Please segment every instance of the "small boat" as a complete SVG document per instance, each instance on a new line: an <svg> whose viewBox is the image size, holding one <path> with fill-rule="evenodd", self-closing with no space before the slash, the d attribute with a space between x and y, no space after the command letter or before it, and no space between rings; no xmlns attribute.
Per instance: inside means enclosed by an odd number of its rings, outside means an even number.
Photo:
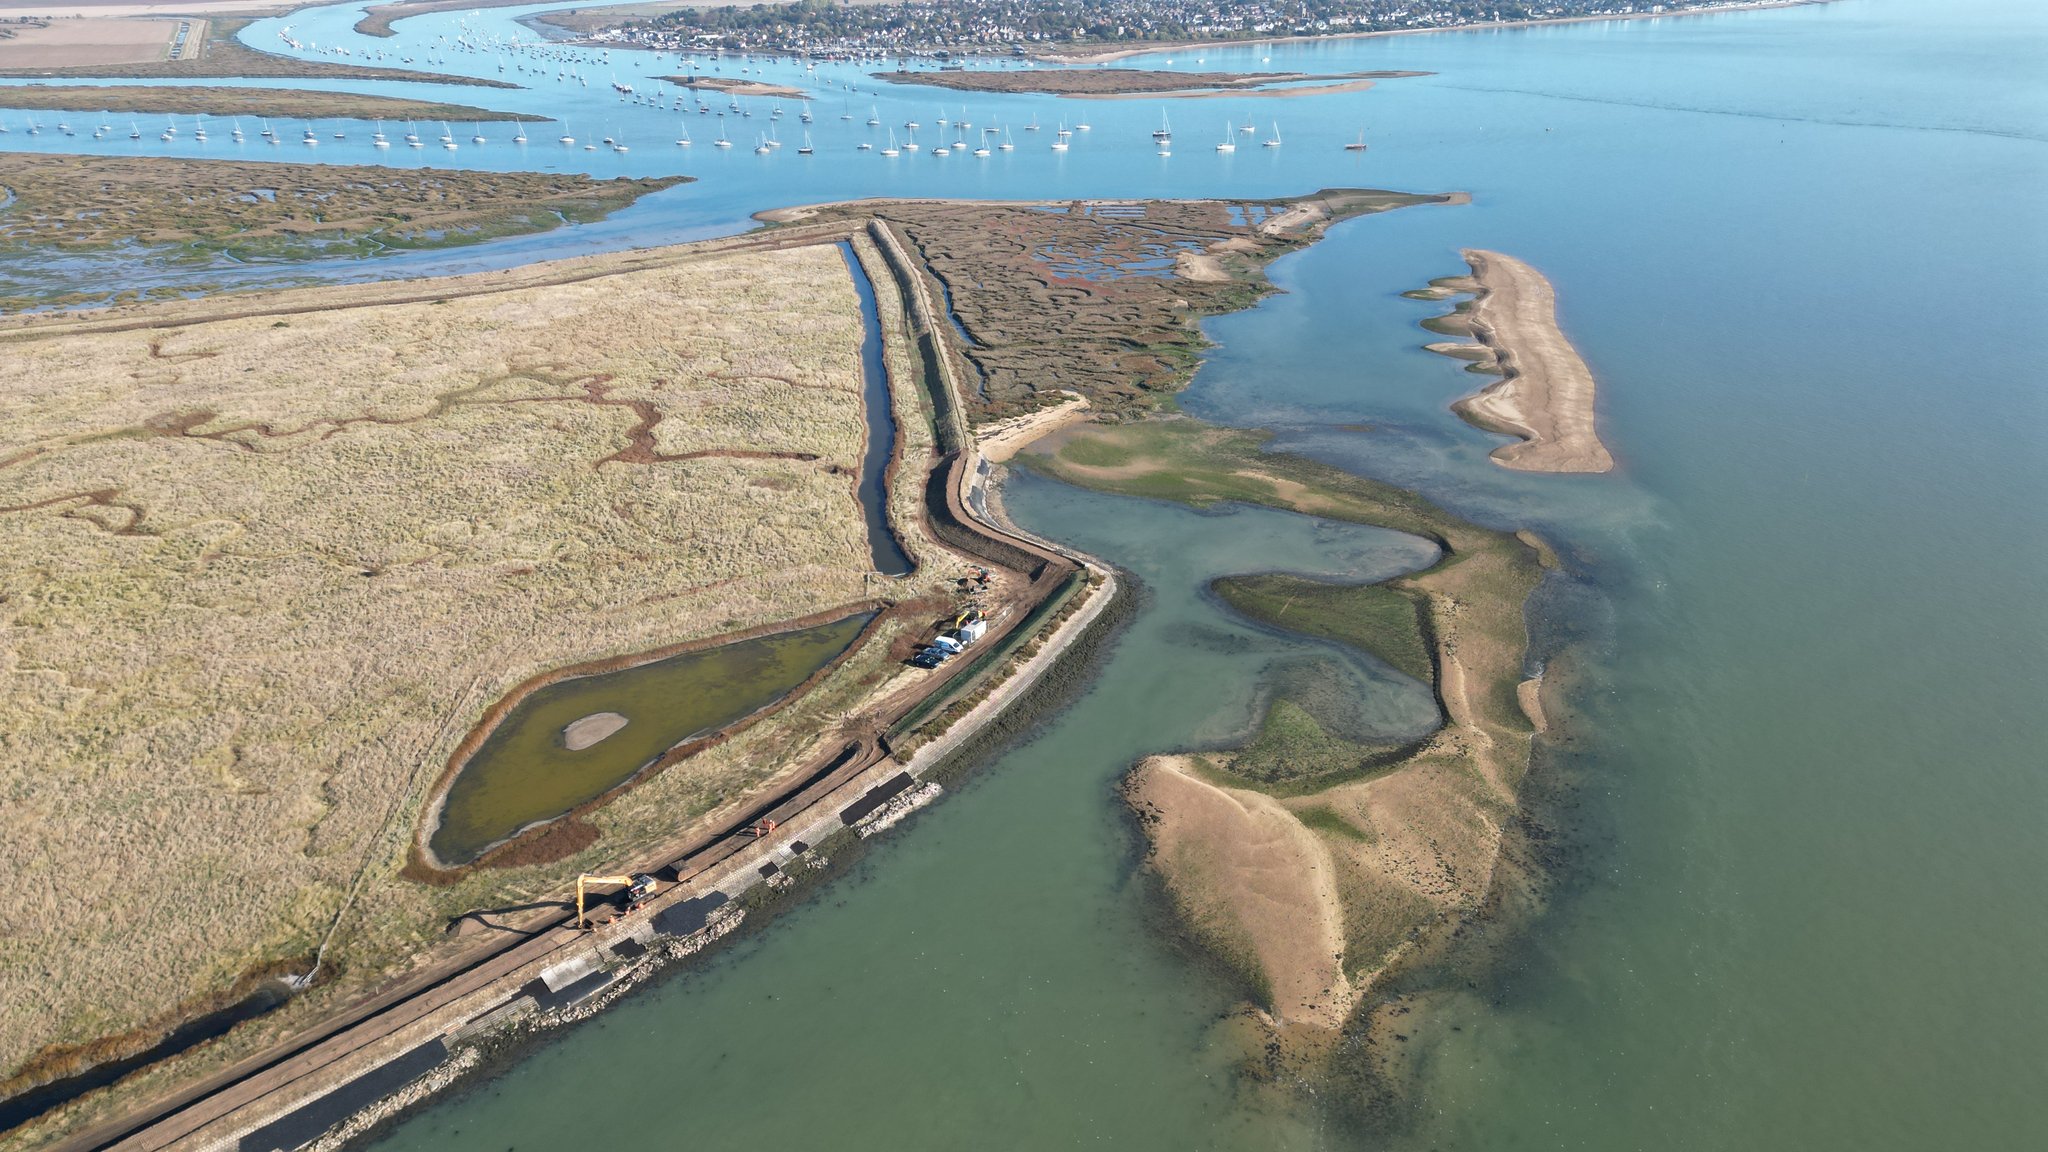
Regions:
<svg viewBox="0 0 2048 1152"><path fill-rule="evenodd" d="M889 133L889 139L888 146L882 149L880 153L883 157L894 158L900 155L900 151L896 144L892 129Z"/></svg>
<svg viewBox="0 0 2048 1152"><path fill-rule="evenodd" d="M1255 133L1255 126L1252 121L1248 118L1246 122L1239 126L1238 131L1242 134L1250 135Z"/></svg>
<svg viewBox="0 0 2048 1152"><path fill-rule="evenodd" d="M1035 114L1032 121L1024 127L1026 131L1040 131L1040 126Z"/></svg>
<svg viewBox="0 0 2048 1152"><path fill-rule="evenodd" d="M1152 131L1151 136L1154 141L1162 143L1170 141L1172 134L1166 111L1162 109L1162 123L1161 127Z"/></svg>
<svg viewBox="0 0 2048 1152"><path fill-rule="evenodd" d="M472 136L472 144L481 145L486 143L486 137L479 131Z"/></svg>
<svg viewBox="0 0 2048 1152"><path fill-rule="evenodd" d="M675 142L676 146L681 147L689 147L693 144L689 135L686 124L683 125L681 135Z"/></svg>
<svg viewBox="0 0 2048 1152"><path fill-rule="evenodd" d="M808 132L803 133L803 141L798 150L798 155L808 156L813 155L815 151Z"/></svg>
<svg viewBox="0 0 2048 1152"><path fill-rule="evenodd" d="M1220 153L1233 153L1236 149L1236 145L1231 136L1230 125L1226 121L1226 134L1223 140L1215 146L1215 150Z"/></svg>
<svg viewBox="0 0 2048 1152"><path fill-rule="evenodd" d="M942 157L951 155L951 149L942 144L933 148L931 154L936 157Z"/></svg>
<svg viewBox="0 0 2048 1152"><path fill-rule="evenodd" d="M866 123L871 127L876 126L880 126L881 122L878 117L878 106L871 107L871 114Z"/></svg>
<svg viewBox="0 0 2048 1152"><path fill-rule="evenodd" d="M1006 151L1013 151L1015 146L1006 127L1004 130L1004 140L998 146L999 150Z"/></svg>
<svg viewBox="0 0 2048 1152"><path fill-rule="evenodd" d="M714 142L714 147L722 149L728 149L732 147L732 143L726 136L723 124L724 117L721 115L719 118L720 127L719 136Z"/></svg>
<svg viewBox="0 0 2048 1152"><path fill-rule="evenodd" d="M1367 146L1364 139L1365 132L1361 128L1358 138L1355 142L1348 143L1344 145L1344 150L1349 151L1363 152L1367 150Z"/></svg>

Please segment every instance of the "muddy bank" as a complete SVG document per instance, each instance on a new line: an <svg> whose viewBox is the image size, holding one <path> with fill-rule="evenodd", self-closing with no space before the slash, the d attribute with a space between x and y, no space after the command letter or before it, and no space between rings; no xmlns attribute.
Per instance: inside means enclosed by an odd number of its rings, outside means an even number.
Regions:
<svg viewBox="0 0 2048 1152"><path fill-rule="evenodd" d="M1172 98L1224 95L1300 95L1338 90L1362 90L1374 80L1429 75L1425 72L1381 71L1317 74L1293 72L1186 72L1140 69L1047 69L1037 70L900 71L870 73L873 78L896 83L967 91L1088 97L1153 96Z"/></svg>
<svg viewBox="0 0 2048 1152"><path fill-rule="evenodd" d="M1499 381L1453 405L1453 410L1466 421L1485 430L1520 437L1523 442L1498 448L1490 456L1499 464L1516 470L1547 472L1607 472L1615 466L1595 427L1595 377L1557 323L1555 293L1547 278L1527 263L1497 252L1469 249L1463 252L1473 275L1446 279L1410 294L1414 298L1443 299L1468 292L1473 298L1447 316L1428 321L1425 326L1440 334L1469 337L1478 343L1433 343L1428 350L1473 362L1474 370L1498 373Z"/></svg>

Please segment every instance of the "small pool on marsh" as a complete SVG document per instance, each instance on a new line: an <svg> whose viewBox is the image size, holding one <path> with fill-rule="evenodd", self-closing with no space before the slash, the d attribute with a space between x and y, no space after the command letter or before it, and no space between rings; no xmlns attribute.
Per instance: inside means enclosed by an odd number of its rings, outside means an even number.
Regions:
<svg viewBox="0 0 2048 1152"><path fill-rule="evenodd" d="M673 747L712 734L782 699L851 647L874 613L865 611L824 624L688 652L622 670L576 677L538 688L508 712L464 764L450 786L429 846L440 862L451 867L468 863L528 826L558 817L620 786ZM578 720L613 713L626 721L589 745L572 751L569 730Z"/></svg>

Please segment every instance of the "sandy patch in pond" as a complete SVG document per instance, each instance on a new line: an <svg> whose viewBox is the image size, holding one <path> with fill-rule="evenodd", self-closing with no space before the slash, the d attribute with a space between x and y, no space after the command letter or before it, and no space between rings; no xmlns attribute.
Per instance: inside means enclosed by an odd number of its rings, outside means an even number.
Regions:
<svg viewBox="0 0 2048 1152"><path fill-rule="evenodd" d="M628 718L616 712L601 712L585 716L568 724L562 731L564 746L571 751L581 751L599 743L620 731L628 725Z"/></svg>

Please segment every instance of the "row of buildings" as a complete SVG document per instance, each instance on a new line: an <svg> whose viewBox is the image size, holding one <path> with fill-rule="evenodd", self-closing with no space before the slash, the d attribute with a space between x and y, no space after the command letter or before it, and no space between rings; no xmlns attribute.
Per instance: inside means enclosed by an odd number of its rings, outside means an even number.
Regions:
<svg viewBox="0 0 2048 1152"><path fill-rule="evenodd" d="M1672 11L1715 6L1727 0L1668 0L1656 4L1625 0L1541 0L1527 4L1484 0L923 0L865 5L805 0L796 3L685 9L607 29L591 38L601 42L672 51L736 51L849 57L1022 53L1060 48L1445 28L1488 23Z"/></svg>

